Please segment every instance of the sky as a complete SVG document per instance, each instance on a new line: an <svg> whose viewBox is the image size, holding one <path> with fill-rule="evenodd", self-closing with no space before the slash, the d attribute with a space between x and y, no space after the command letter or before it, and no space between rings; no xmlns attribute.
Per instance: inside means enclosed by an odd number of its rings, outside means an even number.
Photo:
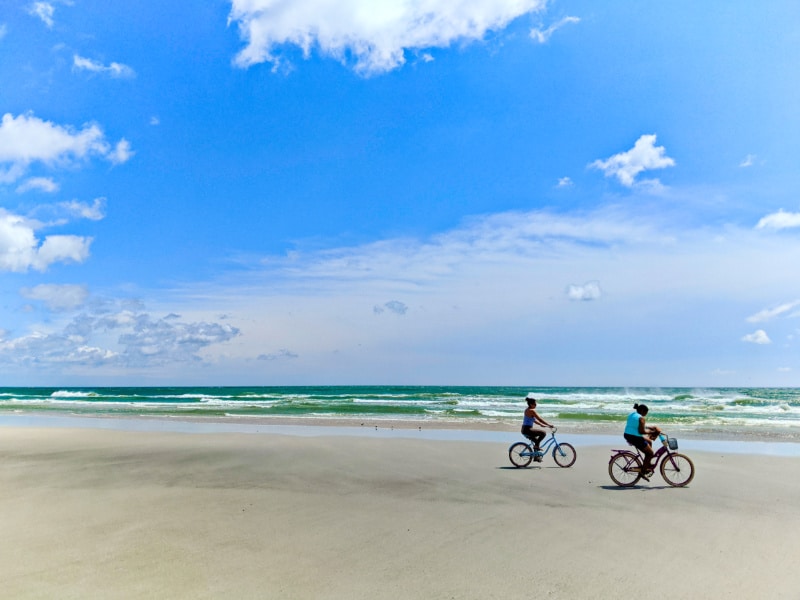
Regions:
<svg viewBox="0 0 800 600"><path fill-rule="evenodd" d="M0 1L0 386L369 384L571 386L800 386L800 4L795 0L619 1L560 0L240 0L108 2L104 0Z"/></svg>

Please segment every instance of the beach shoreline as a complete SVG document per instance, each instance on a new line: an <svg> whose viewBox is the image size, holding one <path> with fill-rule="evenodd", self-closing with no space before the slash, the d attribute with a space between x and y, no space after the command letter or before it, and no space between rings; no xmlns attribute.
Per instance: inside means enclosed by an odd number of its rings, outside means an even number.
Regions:
<svg viewBox="0 0 800 600"><path fill-rule="evenodd" d="M0 427L41 427L92 428L144 431L168 431L190 433L264 433L294 435L374 435L378 432L402 437L416 432L416 437L426 437L430 439L496 442L506 440L511 441L520 437L518 422L481 419L416 419L306 416L302 417L272 416L249 417L122 415L76 415L65 413L46 414L17 412L12 414L0 412ZM706 426L680 427L674 425L665 430L668 435L688 442L698 450L702 445L713 452L715 446L731 450L737 443L746 444L750 451L759 452L759 447L774 455L774 448L785 447L781 454L800 455L800 438L794 429L746 427L720 429ZM560 441L567 441L570 436L577 436L582 445L620 444L622 424L618 423L580 423L570 422L556 425Z"/></svg>

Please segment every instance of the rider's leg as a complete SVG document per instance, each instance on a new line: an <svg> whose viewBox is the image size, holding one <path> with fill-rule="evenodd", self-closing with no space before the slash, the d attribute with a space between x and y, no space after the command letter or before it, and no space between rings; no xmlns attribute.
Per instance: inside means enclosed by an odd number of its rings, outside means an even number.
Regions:
<svg viewBox="0 0 800 600"><path fill-rule="evenodd" d="M652 464L652 460L654 453L651 445L647 444L646 446L641 449L644 455L643 467L643 472L653 471Z"/></svg>
<svg viewBox="0 0 800 600"><path fill-rule="evenodd" d="M546 437L546 433L542 430L536 429L532 429L531 433L534 444L534 449L538 451L540 448L540 444L542 440Z"/></svg>

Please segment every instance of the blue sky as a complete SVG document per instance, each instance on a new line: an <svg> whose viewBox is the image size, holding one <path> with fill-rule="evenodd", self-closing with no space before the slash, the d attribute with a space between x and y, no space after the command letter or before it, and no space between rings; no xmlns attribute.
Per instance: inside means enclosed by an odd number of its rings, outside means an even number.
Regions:
<svg viewBox="0 0 800 600"><path fill-rule="evenodd" d="M4 385L390 384L800 386L800 46L800 3L787 1L613 2L518 0L293 0L111 3L97 0L2 1L0 13L0 375Z"/></svg>

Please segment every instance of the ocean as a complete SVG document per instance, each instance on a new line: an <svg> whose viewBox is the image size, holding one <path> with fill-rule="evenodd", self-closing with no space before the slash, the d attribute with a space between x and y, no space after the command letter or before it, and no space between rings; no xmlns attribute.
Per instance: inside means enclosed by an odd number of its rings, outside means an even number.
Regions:
<svg viewBox="0 0 800 600"><path fill-rule="evenodd" d="M393 386L312 386L308 387L98 387L62 388L0 388L0 415L51 415L93 417L180 417L198 419L257 422L283 418L340 421L401 426L405 423L423 423L426 427L455 426L463 428L518 428L525 405L524 398L530 391L539 399L537 411L547 420L571 431L618 431L635 403L645 403L650 409L647 421L673 432L753 434L795 441L800 440L800 388L649 388Z"/></svg>

